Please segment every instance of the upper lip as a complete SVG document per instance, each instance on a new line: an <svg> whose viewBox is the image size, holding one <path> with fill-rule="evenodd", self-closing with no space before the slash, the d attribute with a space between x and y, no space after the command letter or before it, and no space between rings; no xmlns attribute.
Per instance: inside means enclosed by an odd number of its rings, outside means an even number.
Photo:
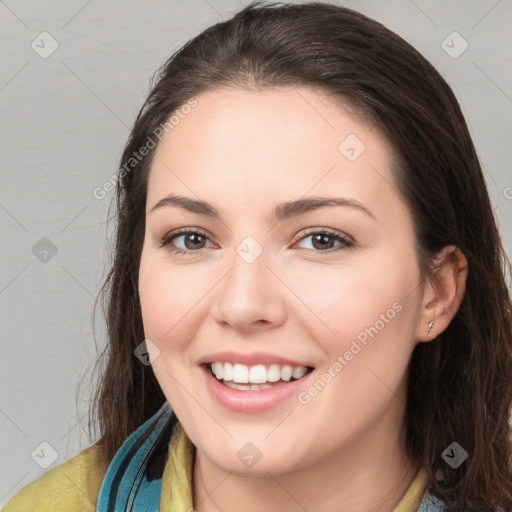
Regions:
<svg viewBox="0 0 512 512"><path fill-rule="evenodd" d="M199 364L204 364L216 362L226 362L243 364L247 366L253 366L259 364L276 364L282 366L289 365L295 367L303 366L312 368L312 365L288 358L273 354L261 352L242 353L229 351L222 351L206 355L199 360Z"/></svg>

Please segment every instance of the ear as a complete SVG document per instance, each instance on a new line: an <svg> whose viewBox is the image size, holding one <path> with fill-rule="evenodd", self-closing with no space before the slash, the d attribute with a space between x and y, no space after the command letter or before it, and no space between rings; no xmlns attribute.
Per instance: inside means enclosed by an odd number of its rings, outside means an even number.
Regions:
<svg viewBox="0 0 512 512"><path fill-rule="evenodd" d="M464 255L456 246L451 245L443 248L436 257L433 266L433 277L426 282L415 339L419 342L431 341L446 329L457 312L464 296L468 267L467 259Z"/></svg>

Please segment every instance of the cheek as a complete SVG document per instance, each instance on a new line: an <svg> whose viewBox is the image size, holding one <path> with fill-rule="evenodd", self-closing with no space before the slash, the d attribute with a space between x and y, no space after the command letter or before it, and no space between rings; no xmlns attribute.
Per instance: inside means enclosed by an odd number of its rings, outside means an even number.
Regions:
<svg viewBox="0 0 512 512"><path fill-rule="evenodd" d="M182 288L163 261L159 255L143 250L139 272L139 294L145 333L149 337L153 336L160 339L172 328L178 317L180 308L184 307L183 293L187 290Z"/></svg>
<svg viewBox="0 0 512 512"><path fill-rule="evenodd" d="M213 286L211 271L196 268L193 273L190 266L171 266L166 260L165 255L143 251L139 274L139 295L145 336L155 342L162 353L166 354L184 352L189 342L194 336L194 332L199 327L198 316L204 314L202 309L206 303L205 295Z"/></svg>
<svg viewBox="0 0 512 512"><path fill-rule="evenodd" d="M190 406L188 394L183 393L183 383L191 378L188 374L190 365L188 348L197 324L194 320L201 294L188 275L176 269L171 269L169 265L162 261L158 254L146 254L142 253L139 277L139 293L145 338L151 340L147 345L154 373L160 386L171 406L180 417L191 412L185 413Z"/></svg>
<svg viewBox="0 0 512 512"><path fill-rule="evenodd" d="M391 404L395 406L400 402L403 380L414 344L415 321L419 298L414 285L416 275L413 265L395 263L394 267L386 266L387 272L381 273L382 266L371 265L337 270L327 274L319 272L302 282L300 293L312 300L307 303L316 316L309 311L301 318L301 329L308 333L325 355L322 365L318 370L318 378L299 398L299 402L305 405L305 410L313 411L320 424L328 417L334 428L349 435L360 430L363 426L380 418ZM320 290L324 291L306 295L307 290Z"/></svg>
<svg viewBox="0 0 512 512"><path fill-rule="evenodd" d="M303 312L301 319L302 325L321 346L332 364L337 356L349 351L347 358L357 359L360 364L368 365L373 359L379 359L387 363L398 354L404 354L412 348L416 317L419 304L418 285L419 274L413 259L395 259L382 253L373 255L365 261L351 267L326 269L316 272L304 272L301 281L297 280L294 290L307 306L298 305Z"/></svg>

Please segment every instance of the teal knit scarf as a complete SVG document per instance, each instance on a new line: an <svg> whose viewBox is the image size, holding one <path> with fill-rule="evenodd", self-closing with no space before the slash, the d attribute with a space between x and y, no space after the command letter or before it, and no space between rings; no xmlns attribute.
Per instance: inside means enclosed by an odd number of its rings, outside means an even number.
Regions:
<svg viewBox="0 0 512 512"><path fill-rule="evenodd" d="M159 507L163 472L169 443L172 433L172 429L175 418L168 402L164 402L161 408L126 439L112 460L103 479L99 492L95 512L158 512Z"/></svg>

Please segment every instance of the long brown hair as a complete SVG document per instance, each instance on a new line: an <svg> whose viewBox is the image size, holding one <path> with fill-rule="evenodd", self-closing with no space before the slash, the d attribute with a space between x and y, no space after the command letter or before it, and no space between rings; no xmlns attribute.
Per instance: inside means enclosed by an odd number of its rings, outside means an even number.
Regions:
<svg viewBox="0 0 512 512"><path fill-rule="evenodd" d="M429 491L446 502L449 511L477 510L481 511L512 510L512 440L510 419L512 403L512 329L511 304L505 276L511 266L501 243L482 170L461 109L449 86L433 66L404 40L380 24L355 11L330 4L318 2L299 4L253 2L228 20L209 27L174 53L160 69L156 82L137 117L122 156L115 197L115 239L112 265L99 295L104 304L109 343L97 361L100 368L88 425L98 421L101 437L99 445L106 466L125 439L166 401L152 370L133 355L144 338L138 291L138 272L144 235L147 182L154 148L143 159L132 156L152 140L174 113L205 91L221 87L253 88L304 85L315 88L352 107L386 134L398 156L394 171L399 190L407 203L415 223L416 249L423 277L431 276L433 258L445 245L456 245L467 258L469 268L464 299L450 325L435 341L417 344L410 359L406 416L406 448L427 474ZM467 460L454 470L440 455L454 440L469 453Z"/></svg>

